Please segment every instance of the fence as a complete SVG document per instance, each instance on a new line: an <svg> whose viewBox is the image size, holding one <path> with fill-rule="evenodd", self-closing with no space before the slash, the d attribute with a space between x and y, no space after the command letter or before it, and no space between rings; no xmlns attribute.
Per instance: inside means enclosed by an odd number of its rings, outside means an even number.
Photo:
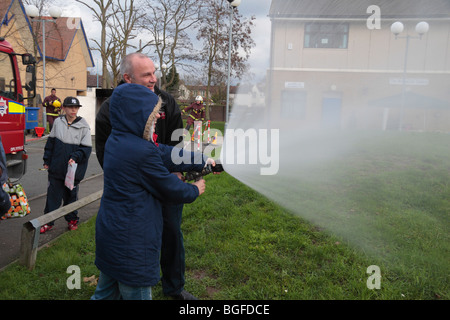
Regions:
<svg viewBox="0 0 450 320"><path fill-rule="evenodd" d="M26 266L30 270L34 269L36 261L39 242L40 227L48 223L64 216L71 212L87 205L101 198L103 193L103 189L68 205L62 207L56 210L24 223L22 230L20 252L19 264Z"/></svg>

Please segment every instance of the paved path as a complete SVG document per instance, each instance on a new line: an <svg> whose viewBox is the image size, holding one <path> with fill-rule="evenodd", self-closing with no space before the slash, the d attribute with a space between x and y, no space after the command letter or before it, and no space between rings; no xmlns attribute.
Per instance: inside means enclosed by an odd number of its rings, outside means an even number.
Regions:
<svg viewBox="0 0 450 320"><path fill-rule="evenodd" d="M42 165L42 156L46 138L36 139L28 136L26 149L28 150L29 157L27 174L20 182L23 186L29 200L29 204L31 209L31 213L25 217L15 218L0 221L0 270L18 259L20 254L20 245L22 228L24 223L29 221L42 215L45 207L46 197L47 173L38 170ZM80 184L79 199L103 189L103 175L94 151L89 160L89 165L86 177ZM56 238L65 232L69 232L67 228L67 223L64 218L56 220L54 228L50 231L40 236L39 247ZM78 210L81 224L97 214L100 203L100 199Z"/></svg>

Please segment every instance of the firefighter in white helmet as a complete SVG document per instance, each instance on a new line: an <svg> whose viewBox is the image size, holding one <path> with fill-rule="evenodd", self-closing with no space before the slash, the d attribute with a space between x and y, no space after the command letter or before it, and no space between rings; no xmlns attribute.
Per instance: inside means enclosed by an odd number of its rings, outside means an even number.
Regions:
<svg viewBox="0 0 450 320"><path fill-rule="evenodd" d="M205 107L203 104L203 99L200 95L195 98L195 102L193 102L190 106L186 107L183 111L184 115L189 113L187 120L186 130L189 130L192 124L194 124L194 121L204 121L205 119Z"/></svg>

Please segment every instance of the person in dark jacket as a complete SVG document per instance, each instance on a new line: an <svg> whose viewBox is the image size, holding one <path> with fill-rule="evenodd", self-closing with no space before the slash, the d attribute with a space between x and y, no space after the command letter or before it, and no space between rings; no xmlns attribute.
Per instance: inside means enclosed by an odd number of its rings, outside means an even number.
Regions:
<svg viewBox="0 0 450 320"><path fill-rule="evenodd" d="M172 146L178 145L182 140L182 135L179 135L178 139L172 140L172 134L178 129L183 129L183 123L180 108L172 96L155 85L152 87L152 91L162 99L162 104L160 112L162 116L158 121L156 125L156 133L158 136L157 142ZM111 125L109 117L109 110L110 98L107 98L102 104L96 116L95 125L95 139L96 155L100 165L103 167L104 150L107 139L111 132ZM121 81L118 85L126 83L134 83L143 84L130 79L129 82Z"/></svg>
<svg viewBox="0 0 450 320"><path fill-rule="evenodd" d="M49 131L51 131L55 120L59 117L61 109L61 101L56 95L56 90L57 89L53 88L51 89L51 93L49 96L45 97L43 102L42 104L46 109L46 118L49 125Z"/></svg>
<svg viewBox="0 0 450 320"><path fill-rule="evenodd" d="M182 141L183 122L181 115L181 111L174 98L169 94L156 86L157 79L155 73L156 69L152 60L144 54L136 53L131 53L124 58L121 64L121 68L122 80L118 87L124 83L137 83L145 86L161 98L162 104L160 112L162 116L157 122L156 126L157 142L171 146L175 146ZM185 283L185 254L184 241L181 227L183 204L176 204L164 202L162 207L163 213L163 234L161 254L162 283L163 293L176 299L191 300L197 299L184 289ZM103 160L106 142L111 132L111 125L109 117L109 111L110 97L102 105L96 117L96 129L95 141L96 153L99 163L103 168ZM176 135L176 129L180 130L180 135ZM171 136L175 133L175 138L173 141Z"/></svg>
<svg viewBox="0 0 450 320"><path fill-rule="evenodd" d="M44 168L48 170L48 178L49 182L48 187L46 205L44 210L44 214L48 213L59 208L62 200L64 206L76 201L78 196L79 184L84 177L87 169L89 159L92 149L91 133L89 125L85 119L77 115L78 111L81 106L79 100L75 97L67 97L63 103L63 109L65 114L56 119L45 146L43 159L44 161ZM65 186L65 180L68 169L68 165L77 164L74 182L74 186L72 190ZM69 230L76 230L79 219L77 210L76 210L64 216L68 224ZM51 222L41 227L40 232L44 233L50 230L53 226L55 222Z"/></svg>
<svg viewBox="0 0 450 320"><path fill-rule="evenodd" d="M96 222L96 254L95 263L100 271L99 281L92 299L151 299L151 287L156 285L160 279L160 266L159 262L163 227L162 206L161 202L168 201L175 203L191 203L204 192L205 184L203 179L192 184L184 182L171 172L194 170L201 171L208 162L215 163L199 153L189 153L190 163L174 164L172 160L172 153L180 155L184 150L161 144L156 142L155 124L160 115L161 100L157 95L143 85L127 83L115 88L110 100L110 116L112 131L106 143L103 163L104 177L104 190Z"/></svg>
<svg viewBox="0 0 450 320"><path fill-rule="evenodd" d="M3 146L1 136L0 137L0 217L4 214L8 212L11 206L11 202L8 193L4 191L2 187L5 182L7 181L8 177L6 159L6 155Z"/></svg>

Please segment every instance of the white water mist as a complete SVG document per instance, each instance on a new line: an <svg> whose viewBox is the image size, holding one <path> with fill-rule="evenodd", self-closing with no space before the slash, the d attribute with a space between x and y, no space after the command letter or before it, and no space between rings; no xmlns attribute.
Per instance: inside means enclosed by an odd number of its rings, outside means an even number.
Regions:
<svg viewBox="0 0 450 320"><path fill-rule="evenodd" d="M440 205L428 200L429 185L421 186L418 180L421 176L439 181L449 173L441 168L450 168L450 95L445 84L450 82L450 56L436 53L445 51L442 45L449 42L448 23L445 19L430 21L429 33L411 41L405 65L405 40L391 33L390 24L396 19L403 19L407 13L411 19L405 21L405 36L414 33L414 24L422 20L421 14L445 12L450 17L450 6L432 1L413 8L394 8L391 2L375 1L370 5L377 5L376 16L363 5L364 1L351 8L340 7L335 0L322 7L304 4L310 2L273 1L270 16L272 21L270 58L266 80L262 85L250 82L242 85L233 103L232 116L227 126L221 158L228 173L289 211L335 235L367 253L383 258L387 262L401 261L405 264L422 264L428 258L430 270L437 266L448 269L448 261L444 258L448 245L441 246L440 251L431 253L421 248L419 232L423 232L424 241L448 241L449 219L448 214L435 214L428 207ZM258 132L275 132L277 155L269 154L277 162L278 170L272 175L262 175L263 166L269 164L268 158L257 157L258 153L268 155L267 148L275 145L272 139L259 139ZM236 132L247 134L239 148L235 142ZM434 171L432 163L437 160L445 165ZM255 99L256 93L264 92L265 102ZM369 24L368 19L381 19ZM443 195L443 202L450 200Z"/></svg>

